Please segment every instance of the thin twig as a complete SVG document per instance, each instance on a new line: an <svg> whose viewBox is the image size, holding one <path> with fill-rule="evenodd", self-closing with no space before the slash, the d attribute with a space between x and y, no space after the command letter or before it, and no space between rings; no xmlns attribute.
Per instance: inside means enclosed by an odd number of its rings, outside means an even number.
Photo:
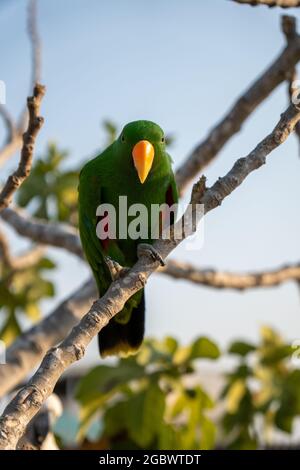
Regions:
<svg viewBox="0 0 300 470"><path fill-rule="evenodd" d="M7 208L0 213L0 217L12 227L19 235L24 236L38 243L49 245L61 248L63 248L81 258L83 257L82 247L78 235L77 231L74 227L61 224L52 223L31 217L22 209L15 209Z"/></svg>
<svg viewBox="0 0 300 470"><path fill-rule="evenodd" d="M15 192L29 175L31 168L35 142L37 135L43 124L44 120L39 114L41 101L45 92L45 87L39 84L37 84L34 88L33 96L28 98L27 103L28 101L29 121L27 130L23 136L23 144L19 163L18 167L13 174L9 176L0 194L0 212L9 205Z"/></svg>
<svg viewBox="0 0 300 470"><path fill-rule="evenodd" d="M289 102L293 102L296 103L296 99L299 103L300 95L299 82L297 74L296 65L291 70L287 71L286 78L288 82L288 94ZM282 24L281 22L282 30L287 40L287 44L294 40L297 35L296 26L296 18L292 16L284 15L282 17ZM300 125L299 121L295 127L295 133L298 139L299 143L299 155L300 153Z"/></svg>
<svg viewBox="0 0 300 470"><path fill-rule="evenodd" d="M236 3L243 4L247 4L251 6L257 6L261 5L269 7L273 7L290 8L299 7L300 5L300 0L232 0Z"/></svg>
<svg viewBox="0 0 300 470"><path fill-rule="evenodd" d="M7 136L6 141L0 151L0 166L4 165L9 158L22 146L22 135L26 127L28 118L28 112L27 107L22 111L17 124L4 106L0 104L0 114L4 120L7 130ZM41 76L41 43L38 32L37 23L37 0L30 0L28 7L27 24L27 28L31 46L31 60L32 64L31 69L30 90L32 90L35 84L40 82Z"/></svg>
<svg viewBox="0 0 300 470"><path fill-rule="evenodd" d="M241 291L254 288L273 287L288 281L300 282L300 263L285 265L275 269L244 273L236 273L223 271L219 271L214 269L197 269L192 264L170 260L165 267L160 269L158 272L172 277L176 279L189 281L198 285L221 289L233 289Z"/></svg>
<svg viewBox="0 0 300 470"><path fill-rule="evenodd" d="M37 0L30 0L28 5L27 24L27 29L30 42L31 46L31 72L30 89L37 83L41 83L41 42L38 31L37 20ZM18 127L21 132L25 128L28 116L27 108L25 108L21 115L19 119Z"/></svg>
<svg viewBox="0 0 300 470"><path fill-rule="evenodd" d="M46 247L41 245L38 245L34 247L17 256L13 257L11 264L11 267L14 272L17 271L21 271L27 269L36 265L43 257L45 255Z"/></svg>

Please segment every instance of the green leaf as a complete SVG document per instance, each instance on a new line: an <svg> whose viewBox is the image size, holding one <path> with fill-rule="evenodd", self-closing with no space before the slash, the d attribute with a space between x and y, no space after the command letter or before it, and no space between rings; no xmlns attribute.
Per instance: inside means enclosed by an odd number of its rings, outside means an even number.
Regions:
<svg viewBox="0 0 300 470"><path fill-rule="evenodd" d="M201 358L217 359L220 355L220 351L217 345L207 337L200 337L192 344L190 356L190 360Z"/></svg>
<svg viewBox="0 0 300 470"><path fill-rule="evenodd" d="M293 421L295 417L300 415L300 396L299 392L300 386L300 369L295 370L290 372L287 377L284 378L282 385L279 401L280 405L275 415L275 423L278 428L288 433L291 433L293 429Z"/></svg>
<svg viewBox="0 0 300 470"><path fill-rule="evenodd" d="M252 422L254 416L255 410L254 406L252 402L252 398L250 390L247 388L245 388L242 396L238 396L239 403L238 407L235 408L235 412L228 412L224 414L222 421L223 426L226 432L230 432L237 427L247 428Z"/></svg>
<svg viewBox="0 0 300 470"><path fill-rule="evenodd" d="M243 430L239 432L238 436L229 444L228 449L235 450L253 450L257 449L258 444L255 438L250 436L249 431L243 429Z"/></svg>
<svg viewBox="0 0 300 470"><path fill-rule="evenodd" d="M265 325L263 325L260 329L260 334L262 341L263 345L270 345L277 346L282 344L282 339L280 335L273 329L272 328Z"/></svg>
<svg viewBox="0 0 300 470"><path fill-rule="evenodd" d="M128 424L127 420L128 406L128 401L121 401L117 402L106 410L103 418L104 422L104 435L108 437L112 437L126 431Z"/></svg>
<svg viewBox="0 0 300 470"><path fill-rule="evenodd" d="M264 365L274 365L289 357L293 354L294 350L294 348L290 345L283 345L281 346L277 346L270 348L265 349L261 351L261 363Z"/></svg>
<svg viewBox="0 0 300 470"><path fill-rule="evenodd" d="M41 313L39 308L37 304L32 302L33 303L28 303L25 307L25 312L26 314L32 321L37 322L41 317Z"/></svg>
<svg viewBox="0 0 300 470"><path fill-rule="evenodd" d="M78 170L74 169L65 171L63 168L63 164L68 153L60 150L54 143L50 143L47 148L44 157L36 160L33 165L31 173L18 192L17 196L19 205L24 207L30 204L33 209L33 215L40 218L50 219L62 221L68 221L68 223L77 223L77 214L74 215L77 203Z"/></svg>
<svg viewBox="0 0 300 470"><path fill-rule="evenodd" d="M178 365L185 364L194 360L202 358L213 359L217 359L220 355L220 351L217 345L213 341L206 337L198 337L191 345L182 347L178 347L173 357L173 364Z"/></svg>
<svg viewBox="0 0 300 470"><path fill-rule="evenodd" d="M256 346L253 345L249 343L241 341L234 341L230 346L228 352L232 354L236 354L241 356L244 357L250 353L256 350Z"/></svg>
<svg viewBox="0 0 300 470"><path fill-rule="evenodd" d="M176 427L171 425L164 422L165 423L162 423L158 431L159 432L158 443L158 449L161 450L181 450L180 445L180 433L176 428Z"/></svg>
<svg viewBox="0 0 300 470"><path fill-rule="evenodd" d="M115 389L120 385L123 385L123 383L142 378L145 374L144 368L135 363L129 362L127 363L124 361L121 366L113 366L101 365L94 368L84 377L79 382L76 392L76 399L83 404L88 402L95 397L99 397L99 394L107 393Z"/></svg>
<svg viewBox="0 0 300 470"><path fill-rule="evenodd" d="M155 438L158 433L163 422L163 418L165 407L165 396L156 383L150 383L150 386L144 391L138 394L132 396L128 403L128 416L127 414L129 433L130 437L143 448L147 448Z"/></svg>
<svg viewBox="0 0 300 470"><path fill-rule="evenodd" d="M291 434L293 430L293 424L294 416L288 412L286 411L284 407L280 407L275 414L274 422L279 429L287 433Z"/></svg>
<svg viewBox="0 0 300 470"><path fill-rule="evenodd" d="M168 353L173 355L176 351L178 347L178 341L174 338L170 336L166 336L168 337L165 337L163 342Z"/></svg>
<svg viewBox="0 0 300 470"><path fill-rule="evenodd" d="M216 428L215 424L211 420L204 416L203 415L200 421L200 429L201 433L200 442L200 448L203 450L208 450L213 449L215 445L216 433Z"/></svg>
<svg viewBox="0 0 300 470"><path fill-rule="evenodd" d="M144 368L129 360L128 363L122 362L122 366L113 367L102 365L98 366L93 369L84 377L79 382L75 395L80 404L80 417L81 421L78 436L80 438L84 436L93 417L99 410L106 403L129 381L144 378L145 373Z"/></svg>
<svg viewBox="0 0 300 470"><path fill-rule="evenodd" d="M51 270L56 268L56 264L50 259L46 257L44 257L37 263L36 268L40 270L45 269Z"/></svg>
<svg viewBox="0 0 300 470"><path fill-rule="evenodd" d="M191 357L191 346L180 346L182 347L178 347L173 357L173 363L177 366L189 362Z"/></svg>
<svg viewBox="0 0 300 470"><path fill-rule="evenodd" d="M20 335L21 331L21 329L18 322L15 314L14 313L10 313L7 318L2 327L0 333L0 338L5 344L7 348L11 343L12 343L14 339Z"/></svg>

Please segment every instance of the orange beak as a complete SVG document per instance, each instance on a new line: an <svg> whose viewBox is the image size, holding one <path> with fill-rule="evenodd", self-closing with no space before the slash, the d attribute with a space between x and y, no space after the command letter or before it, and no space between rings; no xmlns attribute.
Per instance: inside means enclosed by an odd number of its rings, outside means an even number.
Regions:
<svg viewBox="0 0 300 470"><path fill-rule="evenodd" d="M154 155L154 147L149 141L145 140L141 140L133 146L132 154L135 168L136 168L140 182L143 184L147 177L151 169L153 163Z"/></svg>

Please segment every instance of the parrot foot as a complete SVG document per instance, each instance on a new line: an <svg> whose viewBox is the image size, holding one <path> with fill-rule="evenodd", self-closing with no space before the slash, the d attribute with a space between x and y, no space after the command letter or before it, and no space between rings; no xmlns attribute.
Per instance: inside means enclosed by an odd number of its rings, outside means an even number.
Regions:
<svg viewBox="0 0 300 470"><path fill-rule="evenodd" d="M151 245L146 243L142 243L138 245L137 250L138 257L143 256L143 255L148 257L149 258L153 261L157 261L159 262L161 266L165 266L165 263L163 259L156 249Z"/></svg>
<svg viewBox="0 0 300 470"><path fill-rule="evenodd" d="M109 270L112 277L113 282L114 281L126 275L130 269L131 268L124 267L110 257L106 255L105 260L106 264Z"/></svg>

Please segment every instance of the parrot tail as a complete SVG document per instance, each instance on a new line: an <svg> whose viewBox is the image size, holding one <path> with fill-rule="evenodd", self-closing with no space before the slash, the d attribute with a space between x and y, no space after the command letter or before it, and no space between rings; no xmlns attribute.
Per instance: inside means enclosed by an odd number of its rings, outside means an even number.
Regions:
<svg viewBox="0 0 300 470"><path fill-rule="evenodd" d="M99 332L98 337L99 352L102 358L113 355L127 356L136 353L142 343L144 337L145 317L145 298L143 290L141 299L137 307L133 308L128 323L124 324L118 322L113 319Z"/></svg>

